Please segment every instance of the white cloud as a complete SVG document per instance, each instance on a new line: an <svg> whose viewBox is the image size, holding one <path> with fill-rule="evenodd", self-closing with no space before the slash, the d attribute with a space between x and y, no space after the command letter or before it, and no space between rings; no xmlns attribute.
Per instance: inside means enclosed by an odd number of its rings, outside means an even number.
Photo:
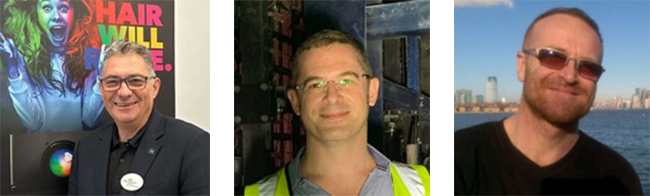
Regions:
<svg viewBox="0 0 650 196"><path fill-rule="evenodd" d="M455 0L454 2L454 6L457 7L481 7L500 6L504 6L511 9L515 6L513 0Z"/></svg>

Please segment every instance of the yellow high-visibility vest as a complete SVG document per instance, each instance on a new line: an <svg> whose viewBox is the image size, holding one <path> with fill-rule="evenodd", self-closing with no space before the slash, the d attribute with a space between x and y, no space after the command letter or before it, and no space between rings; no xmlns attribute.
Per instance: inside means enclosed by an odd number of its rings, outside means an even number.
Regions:
<svg viewBox="0 0 650 196"><path fill-rule="evenodd" d="M421 165L407 165L399 163L391 163L391 175L393 186L393 193L397 196L430 196L429 185L430 176L426 168ZM290 193L287 182L287 177L284 172L285 168L283 168L274 175L264 179L254 184L246 186L245 191L245 196L272 196L270 195L279 196L288 196Z"/></svg>

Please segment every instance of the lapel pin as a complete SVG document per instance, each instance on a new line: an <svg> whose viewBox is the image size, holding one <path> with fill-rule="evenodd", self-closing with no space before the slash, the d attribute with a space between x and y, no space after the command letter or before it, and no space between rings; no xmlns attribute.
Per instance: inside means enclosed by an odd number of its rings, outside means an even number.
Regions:
<svg viewBox="0 0 650 196"><path fill-rule="evenodd" d="M154 155L155 151L155 149L153 148L149 148L148 153L148 154L153 155Z"/></svg>

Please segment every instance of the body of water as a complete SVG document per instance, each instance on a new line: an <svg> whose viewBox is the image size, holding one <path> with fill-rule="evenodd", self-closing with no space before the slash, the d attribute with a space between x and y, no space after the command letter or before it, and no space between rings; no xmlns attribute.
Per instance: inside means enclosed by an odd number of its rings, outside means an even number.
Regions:
<svg viewBox="0 0 650 196"><path fill-rule="evenodd" d="M626 158L634 167L641 181L644 193L646 195L650 194L650 110L603 111L592 111L586 116L580 120L579 129L613 149ZM511 113L457 113L454 115L455 131L461 129L491 121L499 121L513 114Z"/></svg>

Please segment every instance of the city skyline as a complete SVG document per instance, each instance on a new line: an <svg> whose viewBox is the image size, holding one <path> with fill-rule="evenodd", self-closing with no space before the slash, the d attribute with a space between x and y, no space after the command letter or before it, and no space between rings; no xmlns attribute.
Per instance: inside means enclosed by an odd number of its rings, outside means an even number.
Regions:
<svg viewBox="0 0 650 196"><path fill-rule="evenodd" d="M469 103L474 104L478 102L479 104L484 103L491 103L483 99L484 94L475 93L476 91L472 89L462 87L454 88L455 100L457 104L461 104ZM613 97L607 98L600 100L595 100L594 104L610 101L614 99L620 99L630 101L634 100L634 96L639 96L639 100L642 105L646 98L650 98L650 88L644 87L639 87L635 88L631 88L629 95L617 95ZM519 103L520 101L519 99L515 100L510 100L506 99L505 103ZM506 97L498 97L496 103L503 103L502 99ZM481 97L481 101L475 101L476 97ZM461 95L466 95L462 97Z"/></svg>
<svg viewBox="0 0 650 196"><path fill-rule="evenodd" d="M588 14L598 23L604 42L604 58L602 63L606 71L598 82L596 101L602 101L609 100L617 96L629 99L632 94L629 89L650 87L650 37L650 1L593 1L589 2L579 1L503 1L499 4L482 5L462 4L456 3L454 11L454 55L454 89L471 89L475 95L487 95L486 82L487 77L495 75L498 79L498 99L505 97L508 102L519 102L523 85L516 77L516 53L520 49L525 31L534 18L545 11L554 7L577 7L584 10Z"/></svg>

